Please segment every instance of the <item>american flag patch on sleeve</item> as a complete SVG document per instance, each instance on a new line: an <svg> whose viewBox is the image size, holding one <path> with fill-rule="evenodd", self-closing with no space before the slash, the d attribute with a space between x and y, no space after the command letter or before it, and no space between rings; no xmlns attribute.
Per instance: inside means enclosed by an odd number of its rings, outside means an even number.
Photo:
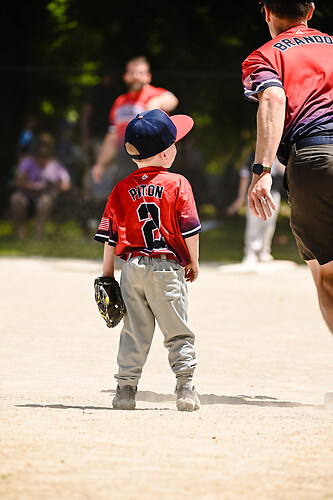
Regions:
<svg viewBox="0 0 333 500"><path fill-rule="evenodd" d="M105 217L103 217L99 225L98 229L104 231L108 231L110 226L109 225L109 219Z"/></svg>
<svg viewBox="0 0 333 500"><path fill-rule="evenodd" d="M245 78L244 82L244 86L247 88L252 88L252 84L253 82L251 78L251 75L249 75Z"/></svg>

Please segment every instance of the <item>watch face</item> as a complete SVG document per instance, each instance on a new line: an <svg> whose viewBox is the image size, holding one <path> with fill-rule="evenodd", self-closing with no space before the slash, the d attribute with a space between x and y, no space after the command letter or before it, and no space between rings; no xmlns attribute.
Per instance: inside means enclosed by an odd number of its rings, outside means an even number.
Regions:
<svg viewBox="0 0 333 500"><path fill-rule="evenodd" d="M263 170L263 165L261 164L254 164L252 168L253 173L260 175L262 174Z"/></svg>

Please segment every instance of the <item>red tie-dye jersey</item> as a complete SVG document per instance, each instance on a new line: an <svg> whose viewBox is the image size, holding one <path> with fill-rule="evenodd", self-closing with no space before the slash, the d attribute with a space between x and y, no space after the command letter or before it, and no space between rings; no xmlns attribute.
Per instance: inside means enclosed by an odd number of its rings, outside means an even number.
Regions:
<svg viewBox="0 0 333 500"><path fill-rule="evenodd" d="M257 94L271 86L277 86L284 89L286 96L286 111L283 135L278 152L278 157L282 163L286 163L292 144L301 138L318 135L326 135L333 136L333 37L313 29L300 25L291 28L283 32L247 57L242 64L244 92L246 98L251 100L258 101Z"/></svg>
<svg viewBox="0 0 333 500"><path fill-rule="evenodd" d="M121 149L123 148L123 144L126 126L138 114L147 111L147 104L151 98L159 96L169 91L163 88L155 87L151 85L147 85L140 91L133 91L120 95L115 101L110 111L109 118L110 126L110 130L117 132L118 147L120 145Z"/></svg>
<svg viewBox="0 0 333 500"><path fill-rule="evenodd" d="M95 236L96 240L116 247L116 254L123 258L133 252L152 257L167 254L179 262L182 266L186 266L190 260L185 239L200 232L201 227L191 187L187 179L181 175L174 173L170 173L167 169L158 167L145 167L137 170L116 185L108 199L104 213Z"/></svg>

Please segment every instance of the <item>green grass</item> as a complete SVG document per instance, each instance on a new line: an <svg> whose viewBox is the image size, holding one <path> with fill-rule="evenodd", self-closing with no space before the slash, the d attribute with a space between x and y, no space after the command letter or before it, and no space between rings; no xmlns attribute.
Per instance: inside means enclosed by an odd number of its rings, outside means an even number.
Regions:
<svg viewBox="0 0 333 500"><path fill-rule="evenodd" d="M103 251L102 245L94 240L94 229L89 237L84 239L79 225L73 220L60 223L48 223L46 228L45 235L42 240L36 241L34 237L34 225L30 222L27 227L27 236L24 241L17 241L14 236L12 222L4 219L0 224L0 256L38 256L97 260L102 259ZM225 218L216 222L216 227L203 231L200 235L200 262L222 262L229 263L240 262L243 256L245 217L244 213L230 218ZM302 263L298 253L294 238L289 227L289 211L285 206L281 208L272 246L272 254L276 259L289 260Z"/></svg>
<svg viewBox="0 0 333 500"><path fill-rule="evenodd" d="M22 242L15 239L11 221L0 221L0 256L36 256L83 259L101 259L103 254L103 246L93 240L94 233L91 234L91 238L84 239L79 225L74 221L69 221L62 223L56 223L48 222L44 237L39 241L34 238L34 227L32 223L27 224L27 233L26 237Z"/></svg>

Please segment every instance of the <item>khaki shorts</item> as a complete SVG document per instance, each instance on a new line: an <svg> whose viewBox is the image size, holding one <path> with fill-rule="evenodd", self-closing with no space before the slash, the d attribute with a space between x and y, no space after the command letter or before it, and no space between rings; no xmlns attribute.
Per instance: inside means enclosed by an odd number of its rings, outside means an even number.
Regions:
<svg viewBox="0 0 333 500"><path fill-rule="evenodd" d="M289 195L288 199L291 209L290 225L295 237L299 252L304 261L315 259L322 265L333 260L333 143L324 145L313 145L297 150L296 145L293 146L289 159L286 172L289 189Z"/></svg>

